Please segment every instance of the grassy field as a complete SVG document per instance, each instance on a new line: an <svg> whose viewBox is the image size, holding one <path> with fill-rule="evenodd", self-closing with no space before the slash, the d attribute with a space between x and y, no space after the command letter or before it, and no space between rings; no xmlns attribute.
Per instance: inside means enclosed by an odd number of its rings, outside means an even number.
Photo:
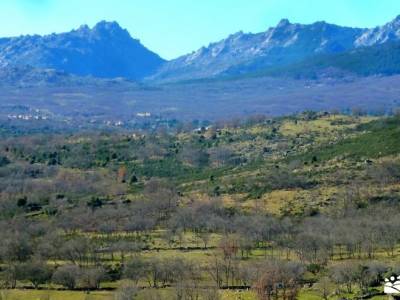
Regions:
<svg viewBox="0 0 400 300"><path fill-rule="evenodd" d="M1 292L1 300L113 300L114 298L112 292L92 292L88 294L84 292L62 291L55 291L45 290L41 291L29 290L8 290Z"/></svg>
<svg viewBox="0 0 400 300"><path fill-rule="evenodd" d="M92 292L88 293L84 292L58 291L45 290L41 291L27 290L9 290L0 292L1 300L114 300L115 298L113 292ZM256 300L255 295L249 291L221 291L221 300ZM166 300L173 300L174 298L170 290L161 290L154 294L159 296ZM149 295L147 291L141 291L136 299L141 300L148 300Z"/></svg>
<svg viewBox="0 0 400 300"><path fill-rule="evenodd" d="M0 292L1 300L115 300L114 292L92 292L88 293L84 292L58 291L44 290L40 291L28 290L9 290ZM256 300L257 298L253 292L249 291L221 291L221 300ZM150 296L149 291L141 291L135 299L142 300L146 300L150 299L149 297L162 297L157 299L169 300L173 300L175 299L171 291L165 290L161 290L154 293L152 291ZM298 296L298 300L319 300L323 299L320 293L311 289L303 289ZM387 300L387 296L375 296L368 299L375 300ZM343 299L343 294L340 296L330 295L329 300L338 300ZM354 299L352 295L348 295L349 299Z"/></svg>

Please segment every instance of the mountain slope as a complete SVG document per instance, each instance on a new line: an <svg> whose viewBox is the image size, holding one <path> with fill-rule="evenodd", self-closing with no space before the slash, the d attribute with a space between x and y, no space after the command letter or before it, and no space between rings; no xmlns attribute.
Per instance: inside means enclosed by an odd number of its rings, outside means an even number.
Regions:
<svg viewBox="0 0 400 300"><path fill-rule="evenodd" d="M355 41L355 46L358 47L370 46L378 44L382 44L387 42L400 40L400 15L392 21L382 26L377 27L366 31Z"/></svg>
<svg viewBox="0 0 400 300"><path fill-rule="evenodd" d="M128 32L120 27L116 22L108 22L102 21L92 28L85 26L67 33L46 35L47 36L24 36L0 39L0 67L29 65L40 68L61 70L73 74L84 76L89 75L106 78L123 77L134 79L140 79L153 73L165 61L156 54L148 50L137 40L132 38Z"/></svg>
<svg viewBox="0 0 400 300"><path fill-rule="evenodd" d="M400 42L388 42L383 44L379 44L374 46L357 48L343 53L333 54L318 55L293 64L261 70L251 73L240 75L238 77L255 77L262 76L285 77L308 79L323 77L339 77L347 75L369 76L374 75L389 75L400 74ZM224 74L229 77L229 71Z"/></svg>
<svg viewBox="0 0 400 300"><path fill-rule="evenodd" d="M400 40L400 16L383 26L372 29L366 29L342 27L322 22L317 22L310 25L292 24L287 20L283 20L275 27L269 29L265 32L256 34L244 34L240 32L229 37L206 48L202 48L196 52L166 63L152 79L163 81L174 81L217 77L223 75L237 75L255 72L259 70L272 69L300 62L312 57L318 57L322 55L343 53L355 49L377 45Z"/></svg>
<svg viewBox="0 0 400 300"><path fill-rule="evenodd" d="M165 64L154 78L159 79L177 80L210 77L216 76L239 65L247 67L239 71L249 71L264 67L282 65L295 62L318 53L333 53L342 52L352 48L355 40L364 30L332 25L321 21L310 25L292 24L287 20L282 20L275 28L271 28L265 32L256 34L245 34L241 32L230 36L226 39L190 54L179 58Z"/></svg>

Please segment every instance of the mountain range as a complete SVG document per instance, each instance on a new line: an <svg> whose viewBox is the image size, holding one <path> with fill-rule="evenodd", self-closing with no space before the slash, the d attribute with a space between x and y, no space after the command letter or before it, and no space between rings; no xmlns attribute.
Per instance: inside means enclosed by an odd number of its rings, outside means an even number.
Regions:
<svg viewBox="0 0 400 300"><path fill-rule="evenodd" d="M12 70L35 75L35 79L41 75L52 78L69 74L76 76L89 76L103 78L113 78L122 77L133 80L165 82L247 75L252 74L267 74L275 76L284 76L299 75L299 69L311 65L313 76L327 69L334 69L360 75L370 75L376 73L400 73L396 66L399 49L395 42L400 42L400 16L385 25L370 29L343 27L319 21L310 25L294 24L284 18L277 26L256 34L239 32L190 54L168 61L148 49L115 22L101 22L91 28L85 25L71 32L41 36L35 35L0 39L0 68L5 69L0 80L13 80ZM381 50L385 52L385 60L380 56ZM362 59L366 54L370 55L368 60ZM369 72L359 72L364 68L368 68ZM304 71L301 76L312 75ZM357 71L350 62L355 62Z"/></svg>

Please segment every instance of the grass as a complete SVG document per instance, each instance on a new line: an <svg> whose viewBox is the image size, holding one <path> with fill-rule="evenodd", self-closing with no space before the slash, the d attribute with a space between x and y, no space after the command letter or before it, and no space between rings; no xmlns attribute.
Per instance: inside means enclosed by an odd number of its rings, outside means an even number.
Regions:
<svg viewBox="0 0 400 300"><path fill-rule="evenodd" d="M321 300L322 298L316 291L309 289L303 289L300 293L298 297L298 300Z"/></svg>
<svg viewBox="0 0 400 300"><path fill-rule="evenodd" d="M343 140L334 145L321 148L321 149L312 151L311 153L304 156L306 160L310 160L314 155L320 161L324 161L332 159L336 157L347 157L355 159L366 158L375 158L393 155L399 153L400 145L400 119L398 118L386 122L376 121L371 124L363 126L359 129L364 129L365 133L355 137Z"/></svg>
<svg viewBox="0 0 400 300"><path fill-rule="evenodd" d="M323 298L319 292L313 289L307 288L308 289L303 289L299 294L297 299L300 300L319 300L323 299ZM343 295L345 294L336 295L332 294L327 298L330 300L352 299L362 299L360 298L359 298L353 294L349 294ZM378 295L365 299L378 300L387 300L389 296L383 295Z"/></svg>
<svg viewBox="0 0 400 300"><path fill-rule="evenodd" d="M251 291L223 291L222 294L222 300L255 300L257 299L255 294Z"/></svg>
<svg viewBox="0 0 400 300"><path fill-rule="evenodd" d="M92 292L88 294L84 292L58 291L42 290L44 291L26 290L9 290L1 292L0 300L113 300L114 298L112 292ZM221 291L222 300L256 300L254 293L250 291ZM145 290L141 291L137 297L140 300L147 300L150 294L148 293L157 294L161 297L160 299L170 300L174 299L173 296L172 291L168 289L153 291Z"/></svg>
<svg viewBox="0 0 400 300"><path fill-rule="evenodd" d="M84 292L74 291L63 291L41 290L8 290L4 291L1 291L1 300L113 300L113 292L92 292L88 294Z"/></svg>

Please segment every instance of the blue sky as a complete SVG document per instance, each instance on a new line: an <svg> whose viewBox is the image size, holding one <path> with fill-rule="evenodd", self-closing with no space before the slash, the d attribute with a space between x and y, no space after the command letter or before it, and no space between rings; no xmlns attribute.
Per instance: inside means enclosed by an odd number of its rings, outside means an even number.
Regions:
<svg viewBox="0 0 400 300"><path fill-rule="evenodd" d="M385 23L400 14L400 0L0 0L0 36L14 36L22 34L43 34L67 31L82 24L87 24L92 26L100 20L118 21L122 27L127 28L133 36L140 39L144 45L168 59L196 50L202 46L221 39L232 33L242 30L246 32L256 32L265 31L268 27L276 25L283 18L288 18L291 22L308 23L323 20L341 25L364 27L371 27Z"/></svg>

